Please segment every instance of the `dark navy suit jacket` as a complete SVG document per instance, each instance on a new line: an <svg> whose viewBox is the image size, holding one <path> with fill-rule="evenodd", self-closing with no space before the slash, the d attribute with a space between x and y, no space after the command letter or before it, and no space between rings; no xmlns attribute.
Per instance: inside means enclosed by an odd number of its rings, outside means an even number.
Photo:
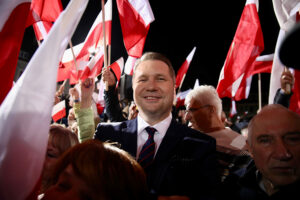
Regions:
<svg viewBox="0 0 300 200"><path fill-rule="evenodd" d="M216 147L215 139L172 120L170 125L165 135L157 152L153 163L150 169L146 172L149 189L152 195L181 195L188 196L192 199L215 199L217 186L219 182L217 174L217 164L215 151ZM122 149L128 152L136 159L137 147L137 119L122 122L112 123L100 123L97 127L94 138L103 141L118 142L121 146Z"/></svg>

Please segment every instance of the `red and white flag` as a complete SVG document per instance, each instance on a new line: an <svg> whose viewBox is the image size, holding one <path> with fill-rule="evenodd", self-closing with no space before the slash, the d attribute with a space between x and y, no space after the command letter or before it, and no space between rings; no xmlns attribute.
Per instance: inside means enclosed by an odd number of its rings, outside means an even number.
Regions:
<svg viewBox="0 0 300 200"><path fill-rule="evenodd" d="M184 106L185 100L185 99L187 95L191 90L192 89L188 89L188 90L181 92L180 91L177 95L176 93L176 108L179 108L180 106Z"/></svg>
<svg viewBox="0 0 300 200"><path fill-rule="evenodd" d="M51 116L56 88L56 79L58 64L68 43L76 28L89 0L72 0L61 14L52 28L47 38L40 46L32 57L25 70L3 102L0 108L0 180L0 200L24 200L33 189L40 177L42 170L46 153Z"/></svg>
<svg viewBox="0 0 300 200"><path fill-rule="evenodd" d="M123 69L124 65L124 60L122 56L121 58L120 58L111 65L110 66L110 67L114 73L116 77L118 82L119 82Z"/></svg>
<svg viewBox="0 0 300 200"><path fill-rule="evenodd" d="M256 57L260 55L264 48L263 34L261 29L260 22L257 10L258 10L258 0L247 0L239 23L232 43L229 50L223 67L221 71L217 88L217 91L220 97L220 98L227 97L234 97L236 93L236 88L238 88L242 81L249 77L249 75L253 69L253 62L255 61Z"/></svg>
<svg viewBox="0 0 300 200"><path fill-rule="evenodd" d="M53 22L48 22L40 21L33 24L33 26L34 32L37 40L40 41L44 40L47 36L53 24L51 23Z"/></svg>
<svg viewBox="0 0 300 200"><path fill-rule="evenodd" d="M281 87L280 84L281 75L284 70L284 66L281 62L278 55L279 49L286 34L296 23L299 23L299 16L300 2L296 1L272 1L277 20L280 26L280 32L279 32L276 44L274 56L274 61L272 67L270 82L269 99L269 104L272 104L274 102L274 98L277 90ZM292 90L293 94L290 100L290 108L291 110L300 114L300 74L299 70L295 70L294 76L295 80L294 87Z"/></svg>
<svg viewBox="0 0 300 200"><path fill-rule="evenodd" d="M271 73L272 66L274 54L267 54L269 55L265 55L257 57L255 61L253 62L253 66L250 67L254 69L246 75L248 77L243 79L240 81L242 82L237 85L236 86L236 81L233 85L232 90L233 98L236 102L237 101L244 99L247 99L249 95L252 81L252 76L256 74L263 73Z"/></svg>
<svg viewBox="0 0 300 200"><path fill-rule="evenodd" d="M21 46L26 25L26 19L29 13L31 0L16 0L12 1L1 1L0 12L0 59L0 104L1 104L12 87L17 64L18 57Z"/></svg>
<svg viewBox="0 0 300 200"><path fill-rule="evenodd" d="M126 61L124 69L124 73L129 75L133 75L133 71L135 64L137 60L137 59L136 57L128 56L127 60Z"/></svg>
<svg viewBox="0 0 300 200"><path fill-rule="evenodd" d="M76 77L77 79L75 80L79 79L83 81L87 78L94 78L98 76L101 72L103 66L104 58L104 54L102 50L100 48L98 52L98 53L90 59L90 60L84 68L78 67L78 71L76 72L71 72L72 74L70 82L74 82L72 78L72 77ZM74 73L76 74L73 74Z"/></svg>
<svg viewBox="0 0 300 200"><path fill-rule="evenodd" d="M176 76L176 88L177 88L182 84L184 77L186 74L188 70L190 64L193 58L196 48L197 47L194 47L184 62L179 69Z"/></svg>
<svg viewBox="0 0 300 200"><path fill-rule="evenodd" d="M49 22L55 22L58 17L62 11L63 9L61 2L61 0L32 0L31 6L30 8L30 12L27 19L27 26L29 26L35 23L40 21Z"/></svg>
<svg viewBox="0 0 300 200"><path fill-rule="evenodd" d="M78 70L84 68L88 63L91 56L95 53L97 54L101 46L103 49L103 26L102 11L100 11L87 35L85 40L82 45L78 51L74 52L75 54L77 69L76 68L73 56L70 49L68 52L67 50L63 57L62 65L61 65L58 73L64 73L58 75L59 79L57 80L60 81L64 80L67 78L71 78L70 83L75 84L80 79L80 75L76 74ZM112 0L108 0L105 5L105 21L106 39L107 45L111 45L111 34L112 12ZM69 58L70 59L66 59L65 56Z"/></svg>
<svg viewBox="0 0 300 200"><path fill-rule="evenodd" d="M117 4L123 37L125 47L129 56L140 58L142 54L145 42L150 26L150 23L154 21L154 16L150 4L148 0L134 0L136 1L128 0L117 0Z"/></svg>
<svg viewBox="0 0 300 200"><path fill-rule="evenodd" d="M65 100L62 101L54 105L52 111L52 118L54 122L56 122L66 116L66 109L65 102L66 104Z"/></svg>

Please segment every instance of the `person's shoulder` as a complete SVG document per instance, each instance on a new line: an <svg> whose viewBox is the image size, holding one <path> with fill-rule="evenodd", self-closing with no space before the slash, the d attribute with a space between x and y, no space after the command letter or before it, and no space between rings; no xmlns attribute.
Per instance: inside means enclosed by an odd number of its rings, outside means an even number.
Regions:
<svg viewBox="0 0 300 200"><path fill-rule="evenodd" d="M178 122L174 122L174 127L175 125L176 130L181 132L185 134L184 138L187 139L189 138L200 142L211 143L215 144L216 142L215 138L212 137L197 130L191 128L186 125L182 124Z"/></svg>

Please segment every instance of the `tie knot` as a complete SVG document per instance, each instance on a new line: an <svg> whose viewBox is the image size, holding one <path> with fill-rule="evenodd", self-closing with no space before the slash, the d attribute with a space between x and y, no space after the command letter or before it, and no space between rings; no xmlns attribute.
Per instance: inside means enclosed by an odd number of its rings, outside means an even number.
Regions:
<svg viewBox="0 0 300 200"><path fill-rule="evenodd" d="M155 132L156 132L156 129L152 127L149 126L145 128L145 129L150 136L153 137Z"/></svg>

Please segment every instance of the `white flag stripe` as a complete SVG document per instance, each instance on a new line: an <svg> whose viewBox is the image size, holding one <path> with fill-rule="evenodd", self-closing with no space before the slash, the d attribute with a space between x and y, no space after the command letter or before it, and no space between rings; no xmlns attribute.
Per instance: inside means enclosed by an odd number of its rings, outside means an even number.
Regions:
<svg viewBox="0 0 300 200"><path fill-rule="evenodd" d="M151 7L148 0L128 0L128 1L139 14L142 18L145 23L145 26L147 26L152 22L155 20L154 15L152 11Z"/></svg>
<svg viewBox="0 0 300 200"><path fill-rule="evenodd" d="M52 116L56 114L58 112L64 109L65 109L65 100L62 101L54 105L52 111Z"/></svg>
<svg viewBox="0 0 300 200"><path fill-rule="evenodd" d="M22 3L31 2L31 0L11 0L1 3L0 10L0 29L1 31L4 25L8 19L13 10L20 4Z"/></svg>
<svg viewBox="0 0 300 200"><path fill-rule="evenodd" d="M112 21L112 0L108 0L105 5L104 7L105 11L105 22L110 21ZM85 40L86 41L97 25L103 22L102 17L102 10L101 10L94 22Z"/></svg>
<svg viewBox="0 0 300 200"><path fill-rule="evenodd" d="M190 63L193 58L196 48L197 47L194 47L188 56L186 60L187 60L189 64L190 64Z"/></svg>
<svg viewBox="0 0 300 200"><path fill-rule="evenodd" d="M27 66L24 72L1 105L0 110L0 125L1 129L0 134L0 200L24 200L31 191L35 185L40 176L44 161L48 138L49 127L51 119L51 115L56 87L56 78L59 61L87 5L88 0L72 0L61 14L52 28L47 38L39 47Z"/></svg>

